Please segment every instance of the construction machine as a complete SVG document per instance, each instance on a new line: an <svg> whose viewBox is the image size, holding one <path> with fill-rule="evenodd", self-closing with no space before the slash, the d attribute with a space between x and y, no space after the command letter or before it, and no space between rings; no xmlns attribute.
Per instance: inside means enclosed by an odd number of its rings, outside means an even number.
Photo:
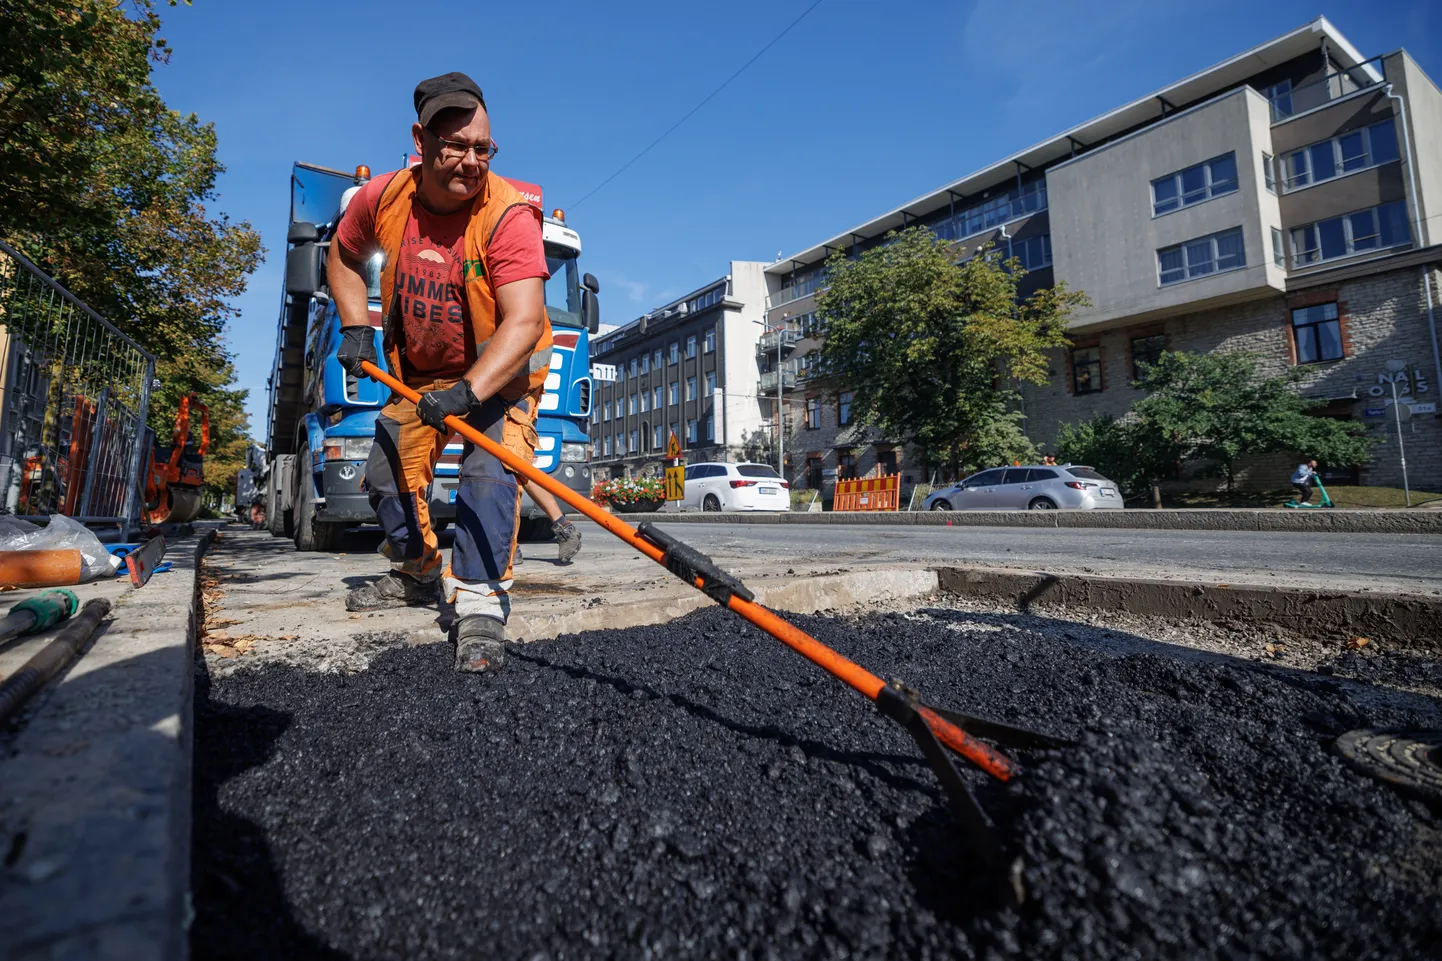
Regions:
<svg viewBox="0 0 1442 961"><path fill-rule="evenodd" d="M147 475L145 519L149 524L186 523L198 517L202 504L203 462L210 443L209 410L195 395L191 394L181 399L170 446L155 443ZM197 444L191 433L191 418L193 410L198 410L201 417L200 439Z"/></svg>

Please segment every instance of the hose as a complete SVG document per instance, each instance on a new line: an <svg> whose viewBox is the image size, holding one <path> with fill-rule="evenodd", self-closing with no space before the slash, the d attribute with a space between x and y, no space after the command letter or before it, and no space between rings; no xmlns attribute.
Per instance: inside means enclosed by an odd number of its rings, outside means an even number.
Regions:
<svg viewBox="0 0 1442 961"><path fill-rule="evenodd" d="M100 623L111 610L111 602L105 599L92 599L84 604L79 613L43 648L26 662L20 669L0 683L0 724L5 724L18 713L25 703L67 664L92 636Z"/></svg>

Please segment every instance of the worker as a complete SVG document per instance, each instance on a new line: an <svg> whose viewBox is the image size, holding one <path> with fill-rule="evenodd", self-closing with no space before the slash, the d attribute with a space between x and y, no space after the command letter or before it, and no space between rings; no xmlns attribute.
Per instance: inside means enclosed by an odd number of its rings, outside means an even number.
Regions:
<svg viewBox="0 0 1442 961"><path fill-rule="evenodd" d="M1298 465L1291 478L1291 483L1296 493L1296 503L1305 504L1309 502L1312 492L1314 479L1317 475L1318 462L1314 459L1310 459Z"/></svg>
<svg viewBox="0 0 1442 961"><path fill-rule="evenodd" d="M552 353L552 335L544 303L544 282L549 276L542 242L541 213L489 168L497 149L481 89L469 76L454 72L422 81L413 92L416 117L411 133L420 164L372 179L353 196L338 226L327 271L342 326L337 358L346 371L362 377L361 361L377 362L375 339L369 321L363 264L378 252L383 256L380 287L385 349L390 371L423 396L417 405L393 394L379 414L364 480L385 537L381 550L392 562L387 576L349 592L346 609L357 611L434 604L441 589L454 606L455 668L462 671L495 671L502 666L520 503L518 479L495 457L469 442L463 448L457 497L456 533L449 564L444 567L424 496L451 430L443 422L454 414L529 464L538 439L534 425Z"/></svg>
<svg viewBox="0 0 1442 961"><path fill-rule="evenodd" d="M558 544L558 559L561 564L570 564L575 555L579 552L581 544L581 533L570 520L565 517L556 499L545 490L531 483L525 477L518 477L521 488L546 515L551 522L551 530L554 538ZM517 543L512 565L522 564L523 560L522 550Z"/></svg>

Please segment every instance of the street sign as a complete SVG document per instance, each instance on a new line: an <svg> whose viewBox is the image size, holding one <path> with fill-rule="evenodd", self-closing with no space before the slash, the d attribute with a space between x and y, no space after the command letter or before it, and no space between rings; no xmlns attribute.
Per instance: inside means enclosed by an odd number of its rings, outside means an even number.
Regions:
<svg viewBox="0 0 1442 961"><path fill-rule="evenodd" d="M679 501L684 499L684 492L685 470L684 466L678 466L665 468L665 475L666 501Z"/></svg>
<svg viewBox="0 0 1442 961"><path fill-rule="evenodd" d="M682 450L679 441L675 432L671 432L668 441L666 457L671 460L678 460L682 458Z"/></svg>
<svg viewBox="0 0 1442 961"><path fill-rule="evenodd" d="M1410 406L1413 414L1421 414L1436 413L1437 409L1435 402L1427 402L1425 403L1412 403Z"/></svg>

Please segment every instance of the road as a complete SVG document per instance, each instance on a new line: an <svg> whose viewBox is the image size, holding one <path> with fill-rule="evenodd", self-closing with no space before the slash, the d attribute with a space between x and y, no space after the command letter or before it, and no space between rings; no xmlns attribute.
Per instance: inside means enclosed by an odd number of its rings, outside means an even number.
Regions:
<svg viewBox="0 0 1442 961"><path fill-rule="evenodd" d="M800 526L677 524L670 531L718 559L779 562L793 559L805 566L1000 565L1057 572L1101 573L1172 579L1219 579L1248 583L1339 589L1442 593L1442 542L1428 535L1398 535L964 527L884 528L873 526ZM614 552L619 558L631 549L587 523L586 550ZM550 550L536 545L537 555Z"/></svg>

